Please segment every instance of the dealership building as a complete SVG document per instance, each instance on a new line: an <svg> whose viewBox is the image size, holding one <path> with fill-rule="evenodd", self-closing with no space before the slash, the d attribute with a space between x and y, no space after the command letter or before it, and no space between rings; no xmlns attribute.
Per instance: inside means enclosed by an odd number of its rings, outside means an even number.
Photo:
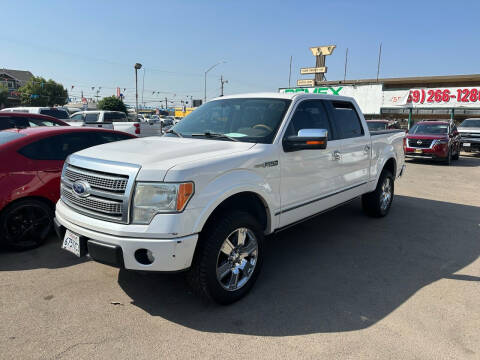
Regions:
<svg viewBox="0 0 480 360"><path fill-rule="evenodd" d="M464 75L440 76L392 78L336 81L319 81L315 87L282 88L279 92L291 93L300 92L349 96L355 98L367 119L382 119L397 120L404 126L410 125L420 120L433 119L454 119L457 123L468 117L480 117L480 74Z"/></svg>

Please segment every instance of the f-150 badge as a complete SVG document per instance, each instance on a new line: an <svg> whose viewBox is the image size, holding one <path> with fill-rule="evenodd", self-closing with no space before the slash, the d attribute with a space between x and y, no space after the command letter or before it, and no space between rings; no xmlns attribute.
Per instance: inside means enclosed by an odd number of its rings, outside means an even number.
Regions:
<svg viewBox="0 0 480 360"><path fill-rule="evenodd" d="M263 162L265 163L258 164L253 167L257 168L264 168L278 166L278 160L274 160L276 161Z"/></svg>

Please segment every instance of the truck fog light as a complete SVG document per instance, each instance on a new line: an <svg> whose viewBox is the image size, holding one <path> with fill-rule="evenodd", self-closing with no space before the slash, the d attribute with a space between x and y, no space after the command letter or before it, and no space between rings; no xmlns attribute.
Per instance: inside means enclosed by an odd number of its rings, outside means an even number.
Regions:
<svg viewBox="0 0 480 360"><path fill-rule="evenodd" d="M154 262L154 258L153 254L150 250L146 249L139 249L135 251L134 255L136 260L141 264L145 265L149 265L153 263Z"/></svg>

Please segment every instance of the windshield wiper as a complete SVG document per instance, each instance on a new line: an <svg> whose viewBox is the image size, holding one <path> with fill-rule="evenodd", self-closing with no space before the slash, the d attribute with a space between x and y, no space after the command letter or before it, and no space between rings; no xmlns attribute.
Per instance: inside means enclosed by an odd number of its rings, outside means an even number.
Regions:
<svg viewBox="0 0 480 360"><path fill-rule="evenodd" d="M165 133L168 134L170 133L176 135L176 136L181 138L183 137L182 134L172 129L167 130Z"/></svg>
<svg viewBox="0 0 480 360"><path fill-rule="evenodd" d="M221 138L226 139L232 141L238 142L239 140L237 139L224 134L218 133L214 133L207 131L208 132L201 133L191 134L192 137L198 137L217 138Z"/></svg>

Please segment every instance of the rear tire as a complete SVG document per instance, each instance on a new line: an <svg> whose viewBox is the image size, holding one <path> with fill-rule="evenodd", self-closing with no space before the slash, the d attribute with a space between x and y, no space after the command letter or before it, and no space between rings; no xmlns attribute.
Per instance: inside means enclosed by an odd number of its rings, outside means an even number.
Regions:
<svg viewBox="0 0 480 360"><path fill-rule="evenodd" d="M452 156L452 160L459 160L460 154L460 149L458 148L455 154L455 155Z"/></svg>
<svg viewBox="0 0 480 360"><path fill-rule="evenodd" d="M379 178L376 189L373 192L362 195L362 206L365 213L370 216L378 218L383 217L387 215L390 209L394 196L394 178L392 174L387 170L383 170Z"/></svg>
<svg viewBox="0 0 480 360"><path fill-rule="evenodd" d="M23 251L37 247L44 243L48 236L52 228L53 220L53 210L48 205L41 201L34 199L20 200L5 208L0 215L0 244L9 249L17 251Z"/></svg>
<svg viewBox="0 0 480 360"><path fill-rule="evenodd" d="M207 228L202 231L194 258L190 269L187 273L187 281L194 291L203 298L225 305L237 301L248 293L254 284L260 272L263 260L263 229L252 215L243 211L234 211L225 216L216 218Z"/></svg>

